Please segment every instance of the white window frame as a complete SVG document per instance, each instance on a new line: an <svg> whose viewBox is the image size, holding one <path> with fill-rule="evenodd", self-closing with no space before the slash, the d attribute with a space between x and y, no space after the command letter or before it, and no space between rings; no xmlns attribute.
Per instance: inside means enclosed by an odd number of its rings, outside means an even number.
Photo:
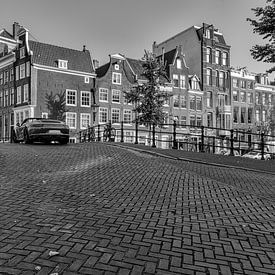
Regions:
<svg viewBox="0 0 275 275"><path fill-rule="evenodd" d="M99 123L107 123L108 121L108 108L104 107L99 107ZM101 119L103 118L102 114L106 114L106 121Z"/></svg>
<svg viewBox="0 0 275 275"><path fill-rule="evenodd" d="M90 107L91 105L91 93L88 91L81 91L80 94L81 92L81 96L80 101L81 107ZM88 99L88 104L83 104L83 99ZM89 96L84 96L87 95Z"/></svg>
<svg viewBox="0 0 275 275"><path fill-rule="evenodd" d="M120 99L121 95L121 91L120 90L112 89L112 103L120 104L121 98ZM118 96L118 101L114 101L114 96ZM117 93L117 95L114 94Z"/></svg>
<svg viewBox="0 0 275 275"><path fill-rule="evenodd" d="M29 85L27 84L26 83L23 87L23 102L28 102L29 100Z"/></svg>
<svg viewBox="0 0 275 275"><path fill-rule="evenodd" d="M21 79L25 78L26 74L25 64L26 63L20 65L20 73L19 71L20 75L19 78Z"/></svg>
<svg viewBox="0 0 275 275"><path fill-rule="evenodd" d="M26 62L26 77L29 77L30 75L30 62L28 62L30 61Z"/></svg>
<svg viewBox="0 0 275 275"><path fill-rule="evenodd" d="M69 106L77 106L77 92L76 90L66 89L66 105ZM73 95L69 95L70 92L73 92L74 93L74 99L75 103L73 104L74 103L69 103L68 104L69 100L68 96L72 97Z"/></svg>
<svg viewBox="0 0 275 275"><path fill-rule="evenodd" d="M63 69L68 69L68 61L67 60L63 60L59 59L58 62L58 68Z"/></svg>
<svg viewBox="0 0 275 275"><path fill-rule="evenodd" d="M115 70L119 70L119 64L115 64L114 66Z"/></svg>
<svg viewBox="0 0 275 275"><path fill-rule="evenodd" d="M48 113L46 112L42 112L41 115L42 118L46 118L47 120L48 117Z"/></svg>
<svg viewBox="0 0 275 275"><path fill-rule="evenodd" d="M114 84L121 85L121 76L122 78L121 73L113 72L112 75L112 83Z"/></svg>
<svg viewBox="0 0 275 275"><path fill-rule="evenodd" d="M109 90L106 88L99 88L99 101L102 102L108 102L108 97ZM106 97L107 99L105 100L101 98L102 95L106 95Z"/></svg>
<svg viewBox="0 0 275 275"><path fill-rule="evenodd" d="M173 74L173 87L178 88L179 88L179 76L177 74ZM176 87L175 83L175 79L176 80L178 84Z"/></svg>
<svg viewBox="0 0 275 275"><path fill-rule="evenodd" d="M20 59L25 57L25 46L24 46L20 48L19 51Z"/></svg>
<svg viewBox="0 0 275 275"><path fill-rule="evenodd" d="M90 125L91 127L91 114L87 113L81 113L80 116L80 129L87 129ZM83 126L83 121L85 120L87 121L86 126Z"/></svg>
<svg viewBox="0 0 275 275"><path fill-rule="evenodd" d="M89 81L89 77L85 76L84 79L84 83L87 83L88 84L90 80Z"/></svg>
<svg viewBox="0 0 275 275"><path fill-rule="evenodd" d="M125 124L129 124L129 126L132 122L132 110L128 109L124 109L123 112L123 121ZM129 116L129 120L124 119L126 118L124 117Z"/></svg>
<svg viewBox="0 0 275 275"><path fill-rule="evenodd" d="M177 69L181 69L182 67L182 62L180 58L177 58L176 61L176 65Z"/></svg>
<svg viewBox="0 0 275 275"><path fill-rule="evenodd" d="M22 87L20 86L18 86L16 90L16 104L21 104L22 100Z"/></svg>
<svg viewBox="0 0 275 275"><path fill-rule="evenodd" d="M187 88L186 87L186 76L184 75L180 75L179 85L181 89Z"/></svg>
<svg viewBox="0 0 275 275"><path fill-rule="evenodd" d="M111 120L112 124L119 124L120 122L120 109L118 108L112 108L111 111ZM113 117L114 114L118 114L118 121L114 120Z"/></svg>
<svg viewBox="0 0 275 275"><path fill-rule="evenodd" d="M76 129L77 127L77 113L75 112L66 112L66 123L69 127L71 129ZM71 124L70 120L74 120L74 124L73 122L74 125L71 125ZM68 116L72 116L71 118Z"/></svg>

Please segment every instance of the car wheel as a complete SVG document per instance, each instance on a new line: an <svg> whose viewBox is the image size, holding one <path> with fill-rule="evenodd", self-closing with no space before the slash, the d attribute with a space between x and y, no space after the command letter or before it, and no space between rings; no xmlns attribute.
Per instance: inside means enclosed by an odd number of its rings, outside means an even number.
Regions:
<svg viewBox="0 0 275 275"><path fill-rule="evenodd" d="M24 143L27 144L31 144L32 143L29 137L29 135L27 129L25 129L24 132Z"/></svg>
<svg viewBox="0 0 275 275"><path fill-rule="evenodd" d="M61 140L60 143L62 145L66 145L69 141L69 139L64 139L66 140Z"/></svg>
<svg viewBox="0 0 275 275"><path fill-rule="evenodd" d="M16 136L16 132L14 130L13 132L12 139L13 143L19 143L19 142Z"/></svg>

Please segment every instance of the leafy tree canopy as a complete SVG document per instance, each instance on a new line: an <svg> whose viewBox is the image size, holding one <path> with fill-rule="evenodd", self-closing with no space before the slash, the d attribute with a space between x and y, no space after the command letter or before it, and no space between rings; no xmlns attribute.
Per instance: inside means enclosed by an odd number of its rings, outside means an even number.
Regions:
<svg viewBox="0 0 275 275"><path fill-rule="evenodd" d="M153 124L159 125L163 124L166 114L163 110L163 105L170 96L162 89L167 81L167 77L165 69L165 63L158 61L156 57L151 53L145 50L145 54L142 63L143 70L142 74L146 80L144 83L135 85L129 92L125 92L125 98L131 103L135 104L134 110L137 115L135 121L141 122L147 124Z"/></svg>
<svg viewBox="0 0 275 275"><path fill-rule="evenodd" d="M262 61L268 63L275 63L275 0L266 0L266 7L257 7L252 9L257 19L246 18L253 27L253 32L259 34L269 42L264 45L256 45L252 47L251 52L251 56L258 61ZM275 71L275 65L266 71L269 73Z"/></svg>

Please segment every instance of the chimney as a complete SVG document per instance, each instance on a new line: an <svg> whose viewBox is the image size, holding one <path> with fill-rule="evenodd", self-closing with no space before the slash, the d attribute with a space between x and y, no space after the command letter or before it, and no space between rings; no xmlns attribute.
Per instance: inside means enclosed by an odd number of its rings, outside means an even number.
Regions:
<svg viewBox="0 0 275 275"><path fill-rule="evenodd" d="M86 45L83 45L83 52L87 51L86 50Z"/></svg>
<svg viewBox="0 0 275 275"><path fill-rule="evenodd" d="M13 38L16 39L18 38L18 32L21 27L18 22L14 22L13 25Z"/></svg>
<svg viewBox="0 0 275 275"><path fill-rule="evenodd" d="M93 64L95 69L97 69L99 66L99 61L95 59L93 59Z"/></svg>

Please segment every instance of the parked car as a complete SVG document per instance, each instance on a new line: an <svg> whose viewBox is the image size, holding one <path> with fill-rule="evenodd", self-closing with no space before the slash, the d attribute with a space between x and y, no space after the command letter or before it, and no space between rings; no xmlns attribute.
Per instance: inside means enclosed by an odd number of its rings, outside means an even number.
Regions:
<svg viewBox="0 0 275 275"><path fill-rule="evenodd" d="M67 144L69 140L69 127L64 122L57 120L41 118L28 118L23 121L21 125L17 124L14 130L13 137L13 141L17 143L22 141L29 144L35 142L42 141L48 143L53 141L57 141L62 144Z"/></svg>
<svg viewBox="0 0 275 275"><path fill-rule="evenodd" d="M235 150L234 148L233 152L233 156L241 156L241 155L238 150ZM224 154L224 155L229 156L230 154L230 150L227 150Z"/></svg>
<svg viewBox="0 0 275 275"><path fill-rule="evenodd" d="M262 158L262 153L258 151L251 151L247 153L241 156L244 157L248 158L261 160ZM271 159L271 155L270 154L265 152L264 155L264 160L269 160Z"/></svg>

